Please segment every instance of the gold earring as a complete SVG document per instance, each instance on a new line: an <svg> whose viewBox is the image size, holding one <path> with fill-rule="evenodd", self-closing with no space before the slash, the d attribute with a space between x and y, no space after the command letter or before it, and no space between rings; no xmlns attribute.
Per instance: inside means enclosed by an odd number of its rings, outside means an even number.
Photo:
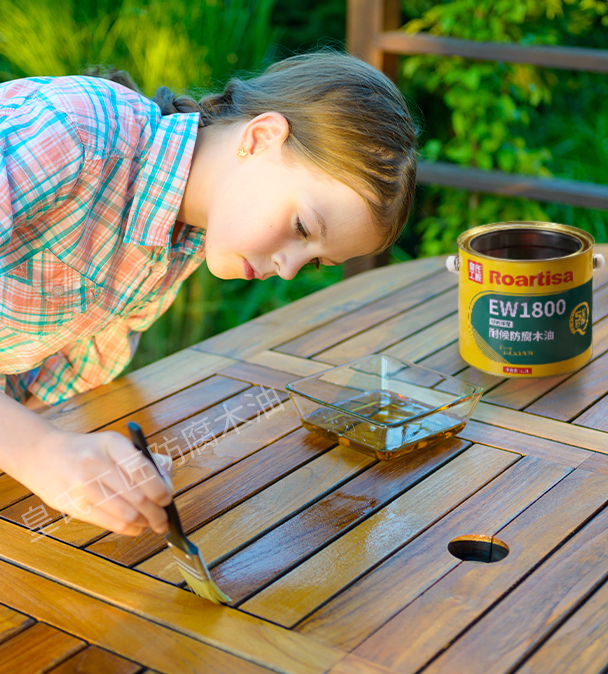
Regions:
<svg viewBox="0 0 608 674"><path fill-rule="evenodd" d="M240 148L237 152L237 156L239 157L243 157L247 156L248 152L246 149L242 148Z"/></svg>

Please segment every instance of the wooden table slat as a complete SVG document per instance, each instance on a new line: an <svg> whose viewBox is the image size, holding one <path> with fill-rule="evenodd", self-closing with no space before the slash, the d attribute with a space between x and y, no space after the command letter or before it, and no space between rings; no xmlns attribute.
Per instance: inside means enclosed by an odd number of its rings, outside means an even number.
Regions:
<svg viewBox="0 0 608 674"><path fill-rule="evenodd" d="M128 435L126 428L127 421L134 421L140 425L148 437L172 426L187 418L191 417L211 408L218 406L221 402L233 397L251 388L250 385L231 379L215 375L171 395L161 401L153 403L125 418L113 422L103 427L103 430L113 430Z"/></svg>
<svg viewBox="0 0 608 674"><path fill-rule="evenodd" d="M58 404L41 414L60 428L78 432L87 432L101 428L117 419L122 418L206 378L230 364L232 360L207 354L191 349L186 349L147 366L97 389L92 390Z"/></svg>
<svg viewBox="0 0 608 674"><path fill-rule="evenodd" d="M395 357L402 360L415 362L443 348L445 344L451 342L457 338L458 334L458 328L453 315L448 315L447 317L384 350L382 353Z"/></svg>
<svg viewBox="0 0 608 674"><path fill-rule="evenodd" d="M604 512L594 519L545 562L542 578L534 576L525 580L478 625L474 626L454 645L427 668L428 674L454 674L462 672L463 664L469 674L485 674L490 666L497 674L507 673L557 626L608 577L608 512ZM473 647L478 656L472 663L470 652Z"/></svg>
<svg viewBox="0 0 608 674"><path fill-rule="evenodd" d="M420 483L368 518L242 605L243 610L285 626L292 626L352 582L400 548L517 460L519 455L478 445L458 456Z"/></svg>
<svg viewBox="0 0 608 674"><path fill-rule="evenodd" d="M454 375L460 372L466 368L467 364L461 357L459 351L459 346L458 341L452 341L433 353L422 358L416 361L421 365L448 375Z"/></svg>
<svg viewBox="0 0 608 674"><path fill-rule="evenodd" d="M20 674L34 674L51 669L55 665L66 659L79 650L85 647L84 642L65 632L42 622L37 622L19 633L11 639L0 644L0 662L5 671L16 672Z"/></svg>
<svg viewBox="0 0 608 674"><path fill-rule="evenodd" d="M206 660L218 661L218 672L248 671L234 667L234 661L227 659L232 670L223 667L225 653L277 671L296 674L323 674L344 656L344 652L227 607L217 606L186 591L52 539L45 539L44 544L30 544L27 530L0 520L0 538L3 542L0 558L10 560L11 564L0 563L0 585L4 603L61 629L69 629L75 614L83 617L72 629L78 637L77 626L87 640L128 658L169 674L175 674L174 660L176 653L187 660L196 672L196 665L204 669ZM171 668L167 670L150 661L151 656L166 663L171 656ZM36 584L28 582L29 568L36 568ZM69 613L60 607L67 605L73 608ZM128 623L132 616L135 622Z"/></svg>
<svg viewBox="0 0 608 674"><path fill-rule="evenodd" d="M445 292L455 287L459 281L456 276L445 271L422 280L404 289L349 313L327 324L276 347L276 351L307 358L313 356L329 349L337 344L399 315L413 308L421 309L426 307L429 301L438 296L443 297Z"/></svg>
<svg viewBox="0 0 608 674"><path fill-rule="evenodd" d="M34 622L32 618L17 611L5 605L0 604L0 643L13 637L14 635L30 626Z"/></svg>
<svg viewBox="0 0 608 674"><path fill-rule="evenodd" d="M345 447L337 446L301 467L190 534L189 539L203 551L206 562L210 565L214 565L242 547L340 486L375 462L372 458ZM182 582L182 577L173 559L171 551L167 548L134 567L170 582Z"/></svg>
<svg viewBox="0 0 608 674"><path fill-rule="evenodd" d="M257 665L122 610L45 578L39 577L35 585L27 582L29 573L23 569L0 561L0 578L4 600L50 625L40 622L0 646L0 662L11 662L11 671L27 674L40 671L41 661L48 669L54 660L57 664L85 646L85 642L76 636L86 635L86 639L115 653L152 667L165 674L173 674L177 671L196 671L203 667L218 674L232 674L236 671L245 674L262 674L268 670ZM58 609L58 602L70 607L70 611ZM72 618L73 613L79 616L78 624ZM68 630L77 637L68 634Z"/></svg>
<svg viewBox="0 0 608 674"><path fill-rule="evenodd" d="M7 507L14 504L22 499L26 498L30 494L29 490L7 474L3 474L0 478L0 509Z"/></svg>
<svg viewBox="0 0 608 674"><path fill-rule="evenodd" d="M61 517L61 513L47 505L38 497L33 494L15 503L0 510L0 517L22 524L27 526L28 517L32 515L36 510L42 507L48 515L51 521L55 521Z"/></svg>
<svg viewBox="0 0 608 674"><path fill-rule="evenodd" d="M256 385L275 388L276 389L285 390L286 384L292 381L296 378L293 373L287 371L283 371L277 367L260 365L253 362L237 362L221 371L222 377L230 377ZM272 354L274 352L263 352ZM305 362L310 363L310 361Z"/></svg>
<svg viewBox="0 0 608 674"><path fill-rule="evenodd" d="M447 551L447 544L455 537L470 534L493 535L568 474L571 469L530 457L524 457L489 484L447 515L434 526L313 614L294 628L300 633L309 635L322 642L348 650L355 648L372 633L458 564L458 560Z"/></svg>
<svg viewBox="0 0 608 674"><path fill-rule="evenodd" d="M485 394L501 384L505 379L479 370L473 367L467 367L456 375L457 378L468 383L478 386L484 389L484 396Z"/></svg>
<svg viewBox="0 0 608 674"><path fill-rule="evenodd" d="M411 485L441 466L463 450L468 445L460 440L451 439L442 445L431 449L427 452L406 457L401 462L381 462L373 465L369 469L326 497L284 523L214 568L214 577L236 604L253 594L279 574L310 556L316 549L329 543L346 529L351 528L407 489Z"/></svg>
<svg viewBox="0 0 608 674"><path fill-rule="evenodd" d="M606 606L608 602L608 584L604 583L575 613L559 627L539 649L517 670L518 674L585 674L595 674L605 671L607 659L605 645L608 639L608 620L606 620Z"/></svg>
<svg viewBox="0 0 608 674"><path fill-rule="evenodd" d="M140 674L142 668L140 665L117 655L107 650L99 648L95 646L89 646L71 657L60 665L50 670L49 674Z"/></svg>
<svg viewBox="0 0 608 674"><path fill-rule="evenodd" d="M336 664L327 674L395 674L395 672L365 660L349 653L345 658Z"/></svg>
<svg viewBox="0 0 608 674"><path fill-rule="evenodd" d="M590 451L532 435L497 427L490 424L470 420L458 436L472 442L481 442L496 447L543 459L567 466L576 467L588 459L594 453Z"/></svg>
<svg viewBox="0 0 608 674"><path fill-rule="evenodd" d="M605 353L581 370L574 374L540 399L527 407L526 411L530 413L564 421L568 421L577 417L586 409L592 405L594 401L608 393L608 381L605 380L604 373L608 367L608 353Z"/></svg>
<svg viewBox="0 0 608 674"><path fill-rule="evenodd" d="M339 364L363 357L376 352L385 351L396 344L403 342L406 338L424 330L431 323L435 323L440 321L457 310L457 289L453 288L439 296L431 299L425 303L424 310L406 312L389 319L363 333L342 341L337 345L318 353L315 357L321 360L335 364ZM408 356L408 360L414 359Z"/></svg>
<svg viewBox="0 0 608 674"><path fill-rule="evenodd" d="M472 412L471 419L496 426L551 440L557 438L563 443L608 454L608 433L582 427L578 427L561 421L501 407L481 401Z"/></svg>
<svg viewBox="0 0 608 674"><path fill-rule="evenodd" d="M457 642L458 636L518 583L584 521L594 515L608 500L608 476L574 471L495 534L510 547L509 555L499 562L491 564L462 562L416 599L356 649L355 654L405 674L413 674L445 649L446 644ZM466 666L456 658L462 672L482 671L477 663L470 664L471 649L462 649L469 656ZM500 621L502 602L495 610L497 626ZM531 602L526 614L535 614L538 608ZM493 659L484 657L479 659L485 666ZM445 661L452 661L452 653L446 652ZM510 639L500 639L506 646ZM403 640L404 632L408 634L407 642ZM562 587L567 583L557 581Z"/></svg>
<svg viewBox="0 0 608 674"><path fill-rule="evenodd" d="M414 260L412 264L391 266L391 274L387 274L385 269L377 269L349 278L337 285L330 286L316 293L248 322L245 326L239 326L209 339L193 348L202 349L209 353L227 357L244 359L257 352L274 347L354 310L366 304L445 269L445 260L437 258Z"/></svg>

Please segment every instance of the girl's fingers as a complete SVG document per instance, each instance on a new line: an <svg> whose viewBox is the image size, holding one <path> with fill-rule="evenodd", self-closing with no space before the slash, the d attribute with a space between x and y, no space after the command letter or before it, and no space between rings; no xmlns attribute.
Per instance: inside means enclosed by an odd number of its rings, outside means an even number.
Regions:
<svg viewBox="0 0 608 674"><path fill-rule="evenodd" d="M148 525L158 533L167 532L168 520L164 506L170 504L172 497L172 488L166 484L155 466L123 436L114 432L103 432L87 436L94 444L93 462L86 458L80 473L80 481L68 489L70 498L52 506L77 518L122 534L134 536L140 534ZM166 475L170 459L160 459L162 473Z"/></svg>
<svg viewBox="0 0 608 674"><path fill-rule="evenodd" d="M157 469L124 437L114 432L108 432L99 434L103 440L107 442L105 446L107 456L115 463L128 491L136 494L136 501L141 498L139 490L156 505L163 507L169 504L172 498L172 492L159 475Z"/></svg>
<svg viewBox="0 0 608 674"><path fill-rule="evenodd" d="M140 526L136 524L126 524L124 520L117 518L104 510L101 508L91 508L91 512L87 517L86 521L103 529L115 532L123 535L134 536L138 536L145 530L146 526ZM82 519L83 516L76 513L72 515L78 519Z"/></svg>
<svg viewBox="0 0 608 674"><path fill-rule="evenodd" d="M166 511L148 498L140 486L128 486L115 468L106 472L100 481L96 481L93 489L94 497L88 496L88 500L96 505L101 506L112 515L134 524L139 524L145 527L149 526L158 533L167 532L168 522Z"/></svg>
<svg viewBox="0 0 608 674"><path fill-rule="evenodd" d="M67 515L94 525L106 530L110 530L123 535L135 536L140 535L147 527L149 523L126 502L121 504L117 503L118 496L103 503L98 503L106 498L99 489L97 496L93 496L93 502L86 503L84 497L79 499L79 508L65 507L62 511ZM96 492L95 488L91 488L90 492Z"/></svg>
<svg viewBox="0 0 608 674"><path fill-rule="evenodd" d="M114 464L114 470L104 471L101 482L109 487L116 495L114 502L106 508L112 513L125 518L132 515L132 510L125 508L125 503L145 518L147 524L160 534L167 530L168 522L164 506L170 502L172 497L172 489L166 485L154 466L125 438L118 436L120 442L107 443L105 453ZM110 434L109 440L116 440L115 434Z"/></svg>
<svg viewBox="0 0 608 674"><path fill-rule="evenodd" d="M167 525L167 517L164 509L158 507L148 501L148 509L142 507L144 501L138 502L137 497L128 491L114 471L108 471L100 480L88 485L85 497L92 509L100 509L126 524L144 528L149 526L159 533L166 531Z"/></svg>

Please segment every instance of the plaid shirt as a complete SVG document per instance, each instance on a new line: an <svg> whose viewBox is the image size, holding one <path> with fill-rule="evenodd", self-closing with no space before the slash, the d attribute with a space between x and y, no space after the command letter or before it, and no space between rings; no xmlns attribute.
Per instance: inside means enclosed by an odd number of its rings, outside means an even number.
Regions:
<svg viewBox="0 0 608 674"><path fill-rule="evenodd" d="M162 117L158 105L134 92L103 79L83 77L43 78L16 79L0 86L0 390L21 401L31 392L50 405L114 379L130 361L141 333L171 305L183 280L204 260L204 231L186 225L172 248L170 235L182 200L198 128L198 114L175 114Z"/></svg>

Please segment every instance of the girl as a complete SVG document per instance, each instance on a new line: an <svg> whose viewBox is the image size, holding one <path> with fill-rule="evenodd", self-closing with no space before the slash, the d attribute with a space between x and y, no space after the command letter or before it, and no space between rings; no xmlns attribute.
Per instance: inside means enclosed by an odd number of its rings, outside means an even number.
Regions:
<svg viewBox="0 0 608 674"><path fill-rule="evenodd" d="M114 82L95 77L31 78L0 85L0 391L0 467L51 506L80 519L126 535L139 535L148 525L160 533L167 529L164 507L171 499L171 491L159 478L139 472L126 490L118 467L140 455L124 436L109 431L85 435L60 430L32 411L113 380L132 358L140 333L168 308L183 281L205 258L210 271L219 278L292 278L304 264L337 265L350 258L386 249L396 240L411 208L415 179L415 128L402 96L388 78L360 60L336 52L297 56L271 66L261 77L231 80L222 94L207 96L198 102L161 87L152 102L141 95L125 73L113 74Z"/></svg>

